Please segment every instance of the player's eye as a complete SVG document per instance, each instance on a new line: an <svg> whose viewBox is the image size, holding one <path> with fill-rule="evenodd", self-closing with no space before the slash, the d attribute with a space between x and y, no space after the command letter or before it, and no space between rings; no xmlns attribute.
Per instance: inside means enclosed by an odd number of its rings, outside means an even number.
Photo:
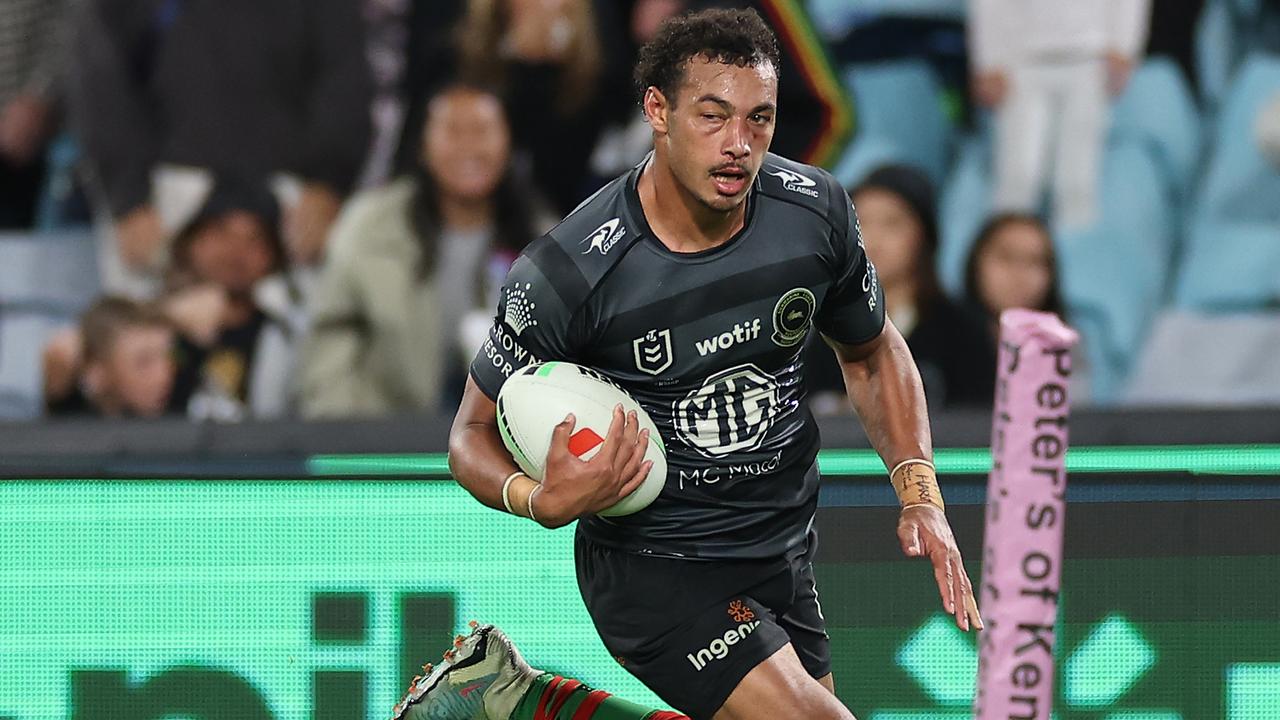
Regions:
<svg viewBox="0 0 1280 720"><path fill-rule="evenodd" d="M767 115L757 113L752 115L750 119L754 122L758 124L764 124L768 123L770 119Z"/></svg>

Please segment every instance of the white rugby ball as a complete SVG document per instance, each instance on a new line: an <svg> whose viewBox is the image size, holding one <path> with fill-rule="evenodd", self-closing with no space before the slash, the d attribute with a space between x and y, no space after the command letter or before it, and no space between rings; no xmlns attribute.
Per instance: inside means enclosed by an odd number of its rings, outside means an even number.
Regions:
<svg viewBox="0 0 1280 720"><path fill-rule="evenodd" d="M572 363L554 361L527 366L513 374L501 388L497 401L497 420L502 440L521 469L537 481L542 480L554 427L572 413L577 421L569 444L571 452L586 461L598 453L609 428L615 406L621 404L625 411L636 411L641 429L649 429L649 444L644 457L654 463L641 486L614 505L598 513L602 516L621 516L638 512L653 502L664 486L667 474L665 448L658 430L647 413L636 400L592 370Z"/></svg>

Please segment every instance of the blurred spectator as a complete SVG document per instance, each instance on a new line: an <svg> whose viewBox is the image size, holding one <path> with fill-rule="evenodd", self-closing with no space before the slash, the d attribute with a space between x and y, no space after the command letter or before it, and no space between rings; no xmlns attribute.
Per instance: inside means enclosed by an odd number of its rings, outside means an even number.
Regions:
<svg viewBox="0 0 1280 720"><path fill-rule="evenodd" d="M290 255L299 264L316 263L322 254L327 230L359 171L369 143L371 82L358 0L84 0L78 14L71 96L78 133L114 225L115 246L105 259L109 286L128 283L128 270L154 273L163 265L167 239L197 209L218 176L269 179L288 209L283 222Z"/></svg>
<svg viewBox="0 0 1280 720"><path fill-rule="evenodd" d="M1280 93L1276 93L1263 107L1259 112L1255 122L1255 133L1258 144L1263 154L1276 168L1280 170Z"/></svg>
<svg viewBox="0 0 1280 720"><path fill-rule="evenodd" d="M591 0L469 0L466 16L458 29L460 71L464 79L498 89L510 117L520 118L513 126L514 145L529 154L534 181L562 214L572 210L591 190L583 186L589 157L609 113L600 105L601 79L606 74L605 57L596 16Z"/></svg>
<svg viewBox="0 0 1280 720"><path fill-rule="evenodd" d="M934 189L926 174L912 167L891 165L876 169L851 193L867 255L875 267L885 295L886 313L907 341L922 378L930 407L990 406L993 397L996 361L995 348L978 316L952 303L941 291L935 268L938 234ZM807 362L814 371L815 412L826 412L833 398L816 396L821 391L837 392L840 407L845 407L843 381L831 351L812 342Z"/></svg>
<svg viewBox="0 0 1280 720"><path fill-rule="evenodd" d="M467 365L484 338L502 281L520 249L551 223L537 213L528 184L516 180L512 170L510 129L498 96L471 85L455 84L440 91L431 101L422 133L419 168L387 186L356 196L344 210L335 229L330 253L312 300L312 335L303 349L301 408L306 417L362 416L425 410L452 411L465 383Z"/></svg>
<svg viewBox="0 0 1280 720"><path fill-rule="evenodd" d="M165 307L181 331L179 360L193 397L189 413L195 419L238 420L248 415L260 418L281 416L290 409L292 374L297 345L305 331L304 312L297 292L285 271L285 250L279 230L278 213L273 196L264 189L224 182L214 189L204 206L174 240Z"/></svg>
<svg viewBox="0 0 1280 720"><path fill-rule="evenodd" d="M441 88L455 80L458 74L457 26L466 14L468 0L434 0L430 2L409 2L404 19L406 33L404 59L405 65L399 88L403 104L404 115L393 169L396 173L411 172L418 164L417 152L421 149L420 136L426 112L426 104Z"/></svg>
<svg viewBox="0 0 1280 720"><path fill-rule="evenodd" d="M653 146L652 131L632 96L631 111L607 127L592 153L590 161L592 175L600 185L639 163ZM687 0L635 0L629 20L629 40L633 50L642 46L655 36L662 23L667 19L683 12Z"/></svg>
<svg viewBox="0 0 1280 720"><path fill-rule="evenodd" d="M106 417L153 417L182 411L186 398L174 393L176 367L173 359L174 329L167 317L156 307L120 297L106 297L96 302L83 316L79 327L61 334L47 346L44 355L45 401L50 415L98 415Z"/></svg>
<svg viewBox="0 0 1280 720"><path fill-rule="evenodd" d="M967 304L985 317L990 342L994 348L999 337L1000 314L1009 309L1027 309L1053 313L1070 323L1061 294L1055 247L1050 231L1037 216L1018 213L1004 213L991 217L978 233L966 265L965 292ZM1073 402L1085 404L1093 397L1093 383L1083 337L1073 348L1071 390Z"/></svg>
<svg viewBox="0 0 1280 720"><path fill-rule="evenodd" d="M770 150L783 156L823 167L834 167L839 160L854 130L854 112L851 98L845 90L843 80L830 61L827 48L821 41L804 3L793 0L688 0L688 11L696 11L712 7L753 8L767 21L777 34L782 61L779 68L778 101L779 117Z"/></svg>
<svg viewBox="0 0 1280 720"><path fill-rule="evenodd" d="M1121 93L1145 43L1150 14L1149 0L970 0L970 42L975 100L997 110L994 205L998 211L1036 212L1052 155L1053 214L1064 226L1085 227L1095 221L1101 160L1108 128L1108 95Z"/></svg>
<svg viewBox="0 0 1280 720"><path fill-rule="evenodd" d="M998 337L999 314L1008 309L1030 309L1065 316L1060 294L1055 253L1050 232L1036 216L1007 212L993 217L981 229L973 246L966 266L965 289L967 300L980 310L987 319L992 338Z"/></svg>
<svg viewBox="0 0 1280 720"><path fill-rule="evenodd" d="M0 228L26 228L32 225L45 171L44 151L53 126L54 108L62 79L64 48L63 24L66 0L0 0Z"/></svg>

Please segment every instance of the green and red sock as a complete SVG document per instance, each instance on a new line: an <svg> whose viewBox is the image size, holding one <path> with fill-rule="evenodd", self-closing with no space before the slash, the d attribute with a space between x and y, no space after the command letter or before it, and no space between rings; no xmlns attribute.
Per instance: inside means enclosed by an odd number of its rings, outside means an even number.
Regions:
<svg viewBox="0 0 1280 720"><path fill-rule="evenodd" d="M592 689L579 681L544 672L533 684L512 713L510 720L690 720L684 715L672 712L646 708L616 697L604 691Z"/></svg>

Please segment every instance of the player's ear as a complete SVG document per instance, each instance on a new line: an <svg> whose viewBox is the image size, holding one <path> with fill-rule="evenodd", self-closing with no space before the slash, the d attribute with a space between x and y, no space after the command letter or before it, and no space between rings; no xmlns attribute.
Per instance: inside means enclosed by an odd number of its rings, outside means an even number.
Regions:
<svg viewBox="0 0 1280 720"><path fill-rule="evenodd" d="M643 101L643 111L651 127L657 132L666 133L668 129L670 105L664 94L656 86L650 86L645 93Z"/></svg>

